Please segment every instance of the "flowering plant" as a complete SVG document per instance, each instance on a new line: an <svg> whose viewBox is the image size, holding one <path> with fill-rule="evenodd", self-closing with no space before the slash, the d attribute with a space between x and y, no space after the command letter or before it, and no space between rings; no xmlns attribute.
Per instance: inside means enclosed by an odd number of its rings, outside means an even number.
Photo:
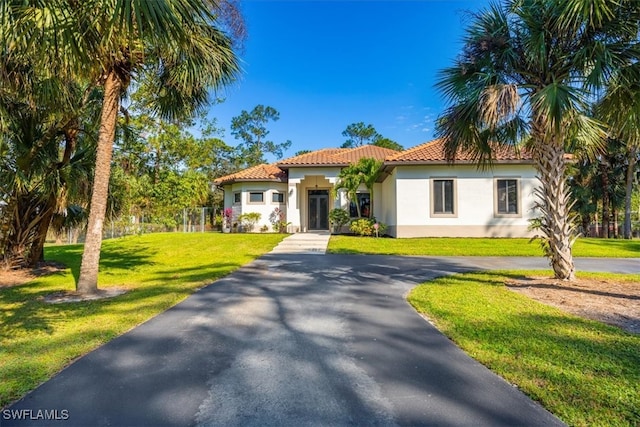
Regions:
<svg viewBox="0 0 640 427"><path fill-rule="evenodd" d="M231 221L232 215L233 213L232 208L225 208L223 212L223 227L230 227L231 225Z"/></svg>
<svg viewBox="0 0 640 427"><path fill-rule="evenodd" d="M269 219L275 232L283 233L286 232L287 226L290 224L286 220L286 212L276 207L273 212L270 214Z"/></svg>

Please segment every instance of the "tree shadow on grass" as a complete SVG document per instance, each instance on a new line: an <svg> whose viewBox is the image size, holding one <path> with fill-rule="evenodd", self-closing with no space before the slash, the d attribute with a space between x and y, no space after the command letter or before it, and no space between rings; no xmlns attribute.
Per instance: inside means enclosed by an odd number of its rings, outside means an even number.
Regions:
<svg viewBox="0 0 640 427"><path fill-rule="evenodd" d="M61 319L78 319L83 316L97 315L112 310L119 312L123 311L133 313L142 309L169 308L163 300L158 301L155 297L171 293L174 299L188 296L196 290L215 281L241 266L236 263L210 263L210 264L188 268L169 268L157 271L138 286L132 287L128 293L113 298L90 301L73 301L60 304L47 304L44 300L53 293L52 286L44 285L38 280L22 285L0 290L0 337L10 338L25 332L42 332L50 334L54 333L55 325ZM152 265L148 255L143 256L133 250L110 250L101 262L101 267L109 266L111 270L119 268L136 267L143 264ZM155 299L149 304L132 303L134 300ZM71 272L75 278L78 272L72 268ZM68 272L59 272L54 275L68 275ZM122 309L123 305L130 305L131 309ZM201 286L193 286L194 282ZM123 283L126 287L131 284Z"/></svg>
<svg viewBox="0 0 640 427"><path fill-rule="evenodd" d="M131 244L127 244L126 247L110 245L108 242L101 248L100 261L100 271L111 270L128 270L140 267L146 265L154 265L152 259L158 252L150 245L144 245L139 243ZM48 259L65 264L69 268L76 284L79 278L81 261L83 250L83 245L68 245L70 246L51 247L47 248L46 254Z"/></svg>
<svg viewBox="0 0 640 427"><path fill-rule="evenodd" d="M605 324L558 312L553 307L534 311L527 306L514 305L503 311L499 302L485 310L473 310L473 302L467 302L464 308L446 303L452 295L443 299L439 296L416 297L427 307L427 299L438 299L441 303L426 310L431 318L435 318L444 333L479 361L511 382L516 382L528 395L544 404L547 408L570 424L585 424L585 420L601 420L611 418L613 424L625 425L638 417L636 378L640 377L640 341L635 337ZM470 289L471 285L502 287L501 277L522 279L522 275L498 273L475 273L471 275L455 276L450 280L438 282L436 286L449 288L459 286ZM564 402L576 402L575 407L570 409ZM475 300L480 301L482 296L490 296L482 292ZM619 388L621 393L610 393ZM589 402L599 402L595 406Z"/></svg>

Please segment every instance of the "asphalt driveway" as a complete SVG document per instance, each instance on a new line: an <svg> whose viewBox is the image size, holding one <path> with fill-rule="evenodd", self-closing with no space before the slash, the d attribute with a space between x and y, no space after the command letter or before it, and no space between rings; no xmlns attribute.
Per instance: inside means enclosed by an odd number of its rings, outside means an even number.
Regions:
<svg viewBox="0 0 640 427"><path fill-rule="evenodd" d="M515 388L467 356L414 311L405 300L406 293L418 283L440 275L483 268L547 268L544 258L431 258L345 255L285 255L269 254L201 290L183 302L84 357L0 414L0 425L129 426L223 426L472 425L476 426L555 425L563 424ZM639 260L578 260L579 269L640 273Z"/></svg>

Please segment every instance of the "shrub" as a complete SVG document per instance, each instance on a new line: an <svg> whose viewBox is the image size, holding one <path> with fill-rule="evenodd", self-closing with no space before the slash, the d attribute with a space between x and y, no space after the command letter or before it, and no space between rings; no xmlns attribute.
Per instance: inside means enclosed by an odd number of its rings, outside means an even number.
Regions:
<svg viewBox="0 0 640 427"><path fill-rule="evenodd" d="M376 236L383 235L387 227L386 224L378 222L374 219L365 218L361 218L352 221L350 227L351 232L357 235L362 236Z"/></svg>
<svg viewBox="0 0 640 427"><path fill-rule="evenodd" d="M213 227L219 228L223 226L225 224L225 220L222 214L216 214L213 220Z"/></svg>
<svg viewBox="0 0 640 427"><path fill-rule="evenodd" d="M282 210L276 207L273 212L269 216L269 220L272 225L274 232L283 233L287 232L287 226L291 223L286 221L286 213Z"/></svg>
<svg viewBox="0 0 640 427"><path fill-rule="evenodd" d="M349 214L346 210L338 208L333 208L329 213L329 219L332 226L336 228L336 232L340 230L342 226L348 223L350 219Z"/></svg>
<svg viewBox="0 0 640 427"><path fill-rule="evenodd" d="M243 231L248 232L253 231L254 227L261 218L261 214L257 212L250 212L242 214L237 218L240 223Z"/></svg>

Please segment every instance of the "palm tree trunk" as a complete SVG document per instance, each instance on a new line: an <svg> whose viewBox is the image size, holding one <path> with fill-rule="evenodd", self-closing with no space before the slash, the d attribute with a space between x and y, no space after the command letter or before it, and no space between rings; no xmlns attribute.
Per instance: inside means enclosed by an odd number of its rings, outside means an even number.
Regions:
<svg viewBox="0 0 640 427"><path fill-rule="evenodd" d="M104 86L104 95L101 116L101 122L98 137L98 143L96 155L96 163L92 193L85 244L82 259L79 278L75 289L80 293L88 294L97 292L98 271L103 227L106 211L111 162L122 84L116 73L112 70L107 76Z"/></svg>
<svg viewBox="0 0 640 427"><path fill-rule="evenodd" d="M610 216L609 179L608 181L609 176L608 163L602 162L600 166L601 176L602 200L602 231L601 238L610 238Z"/></svg>
<svg viewBox="0 0 640 427"><path fill-rule="evenodd" d="M41 217L37 226L37 230L29 254L29 260L28 267L36 267L39 262L44 262L44 245L46 241L47 233L49 229L53 216L56 199L51 198L42 210Z"/></svg>
<svg viewBox="0 0 640 427"><path fill-rule="evenodd" d="M571 221L570 210L570 192L566 184L564 150L561 144L554 141L539 143L535 149L538 153L536 157L536 167L538 171L541 187L537 193L540 199L538 206L544 215L540 227L544 234L545 250L557 279L572 281L575 280L575 268L572 255L572 246L575 239L575 228Z"/></svg>
<svg viewBox="0 0 640 427"><path fill-rule="evenodd" d="M638 152L636 147L634 147L629 149L628 158L628 163L626 175L625 192L625 211L623 235L624 239L631 239L632 237L631 208L632 210L631 202L633 190L634 178Z"/></svg>
<svg viewBox="0 0 640 427"><path fill-rule="evenodd" d="M582 233L585 237L590 237L590 233L591 215L586 213L581 215Z"/></svg>

